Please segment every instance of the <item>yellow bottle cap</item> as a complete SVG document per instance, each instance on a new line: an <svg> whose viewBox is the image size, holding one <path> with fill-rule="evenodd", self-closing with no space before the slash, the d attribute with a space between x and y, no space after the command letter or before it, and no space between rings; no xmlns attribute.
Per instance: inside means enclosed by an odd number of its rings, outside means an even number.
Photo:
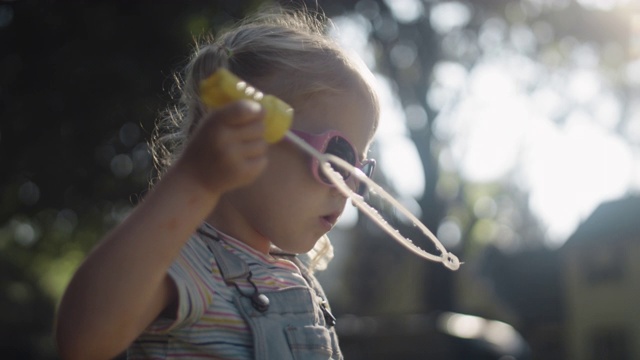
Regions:
<svg viewBox="0 0 640 360"><path fill-rule="evenodd" d="M293 119L293 109L288 104L276 97L271 95L265 95L260 102L265 109L265 132L264 137L267 142L274 143L283 138L291 126Z"/></svg>
<svg viewBox="0 0 640 360"><path fill-rule="evenodd" d="M282 139L291 126L293 119L293 110L288 104L274 96L270 95L265 95L243 81L226 69L221 68L200 83L200 96L203 103L209 107L214 108L222 106L234 101L245 99L250 99L258 102L265 108L265 132L264 137L267 142L274 143Z"/></svg>

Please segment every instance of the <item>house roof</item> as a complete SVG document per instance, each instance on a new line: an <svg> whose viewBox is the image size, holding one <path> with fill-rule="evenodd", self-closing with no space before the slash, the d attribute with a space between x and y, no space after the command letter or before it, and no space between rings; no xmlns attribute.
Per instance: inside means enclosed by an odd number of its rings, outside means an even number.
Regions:
<svg viewBox="0 0 640 360"><path fill-rule="evenodd" d="M563 247L571 247L600 239L614 240L627 239L634 234L640 234L640 196L634 195L602 203L577 229L569 238Z"/></svg>

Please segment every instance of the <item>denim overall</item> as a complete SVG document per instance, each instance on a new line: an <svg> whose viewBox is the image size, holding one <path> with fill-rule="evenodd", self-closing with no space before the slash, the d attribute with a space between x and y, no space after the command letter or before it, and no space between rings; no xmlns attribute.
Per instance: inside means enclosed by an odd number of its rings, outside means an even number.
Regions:
<svg viewBox="0 0 640 360"><path fill-rule="evenodd" d="M292 256L292 261L301 269L303 277L309 283L309 287L298 286L260 294L251 280L251 272L246 262L223 247L219 239L208 242L227 286L235 286L238 294L233 300L252 332L254 345L254 360L290 360L343 359L333 327L335 319L328 310L323 291L315 278L307 273L306 268L298 259ZM248 281L255 288L251 294L241 290L236 284Z"/></svg>

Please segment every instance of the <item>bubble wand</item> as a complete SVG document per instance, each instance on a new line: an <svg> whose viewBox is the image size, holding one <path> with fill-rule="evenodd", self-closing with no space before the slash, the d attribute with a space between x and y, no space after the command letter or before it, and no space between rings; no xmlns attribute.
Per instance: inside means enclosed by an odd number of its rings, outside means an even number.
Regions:
<svg viewBox="0 0 640 360"><path fill-rule="evenodd" d="M259 102L265 110L265 131L264 138L269 143L276 143L285 137L303 151L319 161L321 171L337 188L346 197L375 223L408 250L421 257L431 261L440 262L446 267L452 270L457 270L461 263L457 257L448 251L428 228L407 209L381 187L368 177L360 170L337 156L326 153L321 153L301 138L289 130L293 120L293 109L283 101L272 95L266 95L251 86L234 75L226 69L220 68L208 78L202 81L200 88L200 96L205 105L213 108L221 106L240 99L249 99ZM346 184L343 177L335 168L342 169L351 176L355 176L360 183L366 185L368 190L388 202L396 210L411 221L435 246L441 255L431 254L418 246L410 239L404 236L386 221L382 215Z"/></svg>

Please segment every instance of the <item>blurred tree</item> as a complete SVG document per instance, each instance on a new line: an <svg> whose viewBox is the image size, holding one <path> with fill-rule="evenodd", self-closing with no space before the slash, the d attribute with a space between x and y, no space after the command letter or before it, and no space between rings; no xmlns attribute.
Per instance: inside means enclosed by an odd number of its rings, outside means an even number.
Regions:
<svg viewBox="0 0 640 360"><path fill-rule="evenodd" d="M14 359L41 359L56 358L50 332L54 307L70 276L88 251L106 231L122 218L144 193L149 184L152 167L146 144L156 116L170 100L169 90L173 85L172 72L186 60L194 36L242 17L245 12L261 2L245 1L191 2L187 3L115 2L75 3L50 1L0 2L0 153L2 163L0 218L0 304L0 353Z"/></svg>
<svg viewBox="0 0 640 360"><path fill-rule="evenodd" d="M602 114L601 105L610 101L613 94L626 92L625 70L628 59L625 55L629 38L631 17L612 2L565 1L550 3L535 1L450 1L440 2L363 0L339 10L347 10L367 28L370 46L374 49L376 71L389 80L405 111L408 132L420 155L425 177L425 193L417 200L421 207L422 221L432 229L439 229L444 240L458 245L467 261L477 255L487 243L497 242L500 247L514 250L543 246L548 239L537 215L532 212L523 173L528 165L524 153L515 155L513 165L503 173L475 181L463 166L467 158L487 162L491 160L460 156L481 151L468 146L481 144L462 144L468 131L459 127L470 124L459 120L464 116L473 118L473 113L491 107L495 115L509 114L511 105L493 96L480 97L474 94L493 90L491 82L499 82L503 79L485 71L488 65L501 66L518 95L531 97L532 106L543 107L534 103L550 89L561 105L550 120L561 124L582 109ZM602 102L585 102L570 91L576 89L558 87L564 81L573 81L585 72L585 63L602 77ZM375 240L375 233L361 235L367 239L357 252L378 252L381 257L389 257L388 248ZM506 143L505 139L510 134L488 122L484 132L486 142ZM435 283L425 288L432 294L438 289L446 294L448 271L433 277ZM380 273L388 271L388 265L397 263L399 258L380 259L374 256L362 256L364 262L379 264ZM436 295L429 306L445 309L452 306L450 297ZM621 119L608 121L619 124L613 131L626 138L624 124L634 117L626 116ZM471 88L471 81L484 76L486 89ZM362 275L374 270L358 264L353 269L362 269ZM372 280L370 291L381 283ZM497 101L482 105L491 97ZM514 100L500 93L506 101ZM593 121L606 121L593 117ZM372 249L381 246L384 250Z"/></svg>
<svg viewBox="0 0 640 360"><path fill-rule="evenodd" d="M333 303L340 311L365 315L456 310L504 320L516 325L535 348L534 353L539 358L562 358L560 268L553 250L544 246L560 240L540 211L551 208L568 208L565 204L587 204L623 194L602 182L588 180L615 176L607 173L607 164L622 160L627 153L616 150L595 168L603 149L579 153L565 150L575 144L564 143L550 151L551 139L543 137L534 140L548 153L546 160L565 159L563 166L545 166L549 171L538 176L547 180L536 189L531 182L531 146L536 129L543 127L566 134L576 122L590 121L592 128L614 138L617 146L630 148L640 143L637 130L638 107L632 98L637 92L637 60L638 14L630 2L564 1L553 2L531 1L388 1L360 0L344 12L365 29L375 57L375 70L389 81L404 110L408 132L420 155L426 186L418 200L422 220L466 263L458 273L452 273L438 265L416 259L365 220L356 228L352 251L357 255L348 261L344 288L351 294ZM496 171L494 159L478 156L488 147L496 150L488 154L503 161L509 160L500 172ZM548 192L555 187L557 197L546 199L546 208L541 210L540 193ZM583 163L590 169L583 179L570 174ZM393 188L392 174L378 174L377 180ZM483 142L471 137L472 126L482 129ZM468 163L491 170L473 176ZM512 116L512 120L500 122L487 120ZM412 232L400 223L396 224L404 234ZM555 211L556 216L572 216L566 213ZM584 189L577 196L575 188Z"/></svg>
<svg viewBox="0 0 640 360"><path fill-rule="evenodd" d="M542 212L574 203L589 205L609 196L623 195L626 188L608 191L607 182L587 180L607 178L607 163L623 160L640 141L637 130L638 106L631 98L637 91L637 65L638 8L628 1L444 1L440 2L363 0L354 4L352 16L365 23L371 46L375 49L376 71L388 78L404 109L409 133L419 152L425 175L425 190L419 201L423 222L438 232L438 236L467 263L455 275L434 264L418 262L409 254L395 247L378 231L368 231L367 221L356 230L360 239L353 246L358 257L350 262L348 282L357 295L349 299L346 311L367 314L455 309L513 322L529 337L545 322L551 332L542 336L555 344L536 344L558 349L560 311L547 312L544 319L534 314L558 308L561 288L557 282L541 283L540 279L557 279L558 266L553 253L543 247L552 241L560 241ZM547 127L549 136L571 132L570 124L583 123L613 138L619 150L594 166L604 148L586 153L566 152L569 142L550 150L551 139L526 134ZM547 161L563 158L566 163L537 176L548 179L536 188L531 179L532 141L548 152ZM545 274L529 286L514 289L514 274ZM582 178L568 176L583 163L591 170ZM551 293L538 296L525 295L541 284ZM495 169L496 159L485 157L487 147L495 150L487 154L505 162L504 169ZM549 193L551 187L561 190L541 204L540 193ZM502 257L514 259L497 267L488 262ZM523 285L533 278L520 276ZM483 129L472 135L473 127ZM556 216L572 215L555 211ZM490 121L510 117L510 121ZM576 195L575 187L585 190ZM425 289L420 295L414 289ZM483 140L472 137L479 133ZM548 353L537 357L550 358Z"/></svg>

